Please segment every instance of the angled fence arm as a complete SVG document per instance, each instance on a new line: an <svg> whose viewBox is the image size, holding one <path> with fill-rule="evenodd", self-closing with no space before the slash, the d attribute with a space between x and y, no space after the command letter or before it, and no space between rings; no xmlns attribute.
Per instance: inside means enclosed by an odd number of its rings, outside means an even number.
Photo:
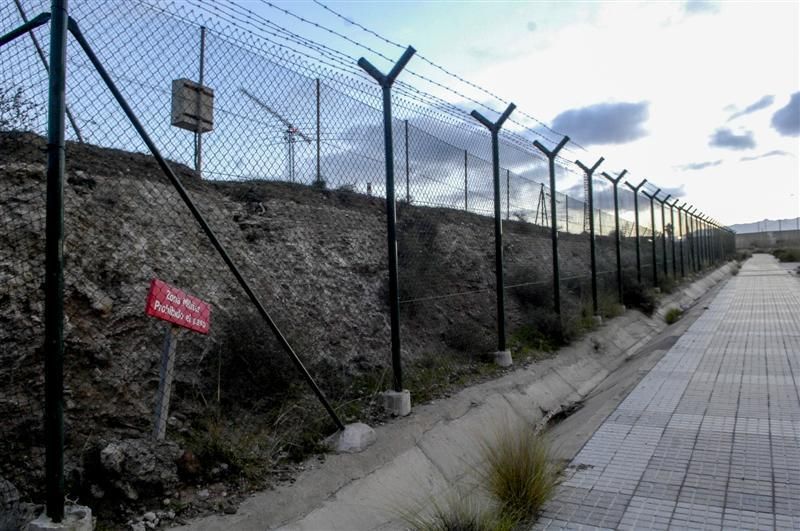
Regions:
<svg viewBox="0 0 800 531"><path fill-rule="evenodd" d="M51 18L51 13L41 13L29 21L9 32L1 36L0 37L0 48L31 31L49 22Z"/></svg>
<svg viewBox="0 0 800 531"><path fill-rule="evenodd" d="M602 176L612 183L613 191L615 230L616 277L617 281L618 297L619 304L624 305L624 299L622 273L621 248L621 241L619 217L619 208L618 185L622 178L628 173L624 168L616 178L612 177L607 172L602 172Z"/></svg>
<svg viewBox="0 0 800 531"><path fill-rule="evenodd" d="M645 196L649 198L651 218L651 245L652 265L653 269L652 273L653 279L653 287L658 287L657 255L656 246L657 248L655 229L655 216L654 203L656 195L662 190L659 188L652 194L650 194L645 191L641 191Z"/></svg>
<svg viewBox="0 0 800 531"><path fill-rule="evenodd" d="M500 130L507 119L517 106L511 102L496 122L492 122L475 109L469 114L487 128L491 133L492 155L494 203L495 264L496 280L496 294L498 343L498 352L506 352L505 307L503 265L502 220L500 186L499 135Z"/></svg>
<svg viewBox="0 0 800 531"><path fill-rule="evenodd" d="M48 62L36 36L32 31L28 32L38 56L46 72L49 72L49 67ZM72 114L68 104L65 103L65 110L66 116L79 142L83 144L83 137ZM14 0L16 7L23 22L27 23L28 19L20 0Z"/></svg>
<svg viewBox="0 0 800 531"><path fill-rule="evenodd" d="M605 159L601 156L592 167L588 167L578 160L574 162L585 172L588 186L588 197L590 244L590 258L591 286L593 310L593 315L597 316L599 313L598 296L597 281L597 274L594 220L593 181L593 174Z"/></svg>
<svg viewBox="0 0 800 531"><path fill-rule="evenodd" d="M676 254L675 245L676 237L674 215L676 210L678 210L678 230L677 234L680 239L679 249L680 253L680 267L681 277L684 277L683 252L683 233L680 211L677 206L679 199L675 197L673 201L670 205L670 213L672 229L672 242L673 264L673 275L677 277Z"/></svg>
<svg viewBox="0 0 800 531"><path fill-rule="evenodd" d="M558 251L558 230L557 221L555 171L555 159L560 151L570 140L568 136L564 136L553 150L549 150L537 140L533 142L534 146L542 152L548 158L549 170L550 195L551 217L551 233L553 280L553 289L554 311L560 316L561 312L560 297L560 277Z"/></svg>
<svg viewBox="0 0 800 531"><path fill-rule="evenodd" d="M639 190L648 182L647 179L643 179L636 187L627 181L625 183L626 186L631 189L634 195L635 223L635 228L636 244L635 248L636 252L637 282L641 284L641 259L640 236L639 208L638 204Z"/></svg>
<svg viewBox="0 0 800 531"><path fill-rule="evenodd" d="M662 235L661 233L662 251L662 261L664 276L666 277L668 273L666 238L666 233L665 212L664 208L667 200L672 196L669 194L663 199L655 198L659 203L661 207Z"/></svg>
<svg viewBox="0 0 800 531"><path fill-rule="evenodd" d="M386 197L387 233L387 246L389 269L389 302L391 337L391 353L393 373L393 390L398 393L403 393L401 353L398 258L396 220L396 209L392 123L391 90L394 81L416 52L414 48L409 46L388 74L384 75L365 58L360 58L357 63L365 71L379 84L382 90L383 108Z"/></svg>

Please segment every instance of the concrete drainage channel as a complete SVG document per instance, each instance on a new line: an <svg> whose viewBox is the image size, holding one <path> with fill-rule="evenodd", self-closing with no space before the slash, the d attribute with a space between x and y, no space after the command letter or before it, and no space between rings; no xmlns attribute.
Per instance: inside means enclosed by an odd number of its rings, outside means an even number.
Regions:
<svg viewBox="0 0 800 531"><path fill-rule="evenodd" d="M494 380L469 387L448 398L416 407L411 415L376 429L377 441L363 453L330 455L323 464L312 458L294 483L259 493L244 501L235 515L214 515L193 521L180 529L205 530L277 528L299 530L406 529L398 511L423 506L470 477L476 469L482 434L503 422L520 420L541 426L555 424L547 433L557 458L568 459L577 452L593 431L669 348L703 308L693 306L730 275L733 267L729 264L663 298L652 318L632 310L612 320L574 344L560 350L556 357L532 364ZM665 313L674 306L688 311L687 317L666 331Z"/></svg>

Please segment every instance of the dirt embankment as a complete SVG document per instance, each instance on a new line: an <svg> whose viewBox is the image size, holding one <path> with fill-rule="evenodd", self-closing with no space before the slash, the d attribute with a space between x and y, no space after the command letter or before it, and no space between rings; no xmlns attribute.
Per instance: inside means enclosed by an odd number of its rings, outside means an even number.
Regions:
<svg viewBox="0 0 800 531"><path fill-rule="evenodd" d="M218 428L225 438L231 425L266 425L271 446L261 465L274 471L285 458L316 448L310 440L330 428L319 408L308 400L294 369L151 156L76 144L68 144L65 194L66 416L68 486L90 504L121 497L131 502L172 493L176 485L212 481L231 482L231 477L220 477L220 464L251 481L246 462L232 463L231 449L208 435ZM203 182L188 167L175 167L194 201L291 344L343 416L377 415L374 395L390 385L387 286L384 200L348 192L273 182ZM0 134L0 410L4 433L0 443L0 475L16 485L23 498L38 500L42 489L44 442L42 430L45 173L44 139L33 135ZM412 384L438 390L438 383L424 378L447 378L458 386L462 374L482 374L481 357L495 346L493 221L489 218L460 211L400 204L398 218L401 279L403 357ZM122 440L149 438L165 324L143 315L149 281L155 276L212 303L212 332L208 337L185 332L180 335L168 435L178 456L194 448L200 472L188 466L150 485L103 479L102 450ZM509 334L512 338L550 307L550 242L547 230L515 220L504 224ZM588 274L588 241L585 236L561 235L561 259L564 277ZM586 281L570 281L565 303L569 315L579 315ZM599 245L600 270L612 270L612 245Z"/></svg>

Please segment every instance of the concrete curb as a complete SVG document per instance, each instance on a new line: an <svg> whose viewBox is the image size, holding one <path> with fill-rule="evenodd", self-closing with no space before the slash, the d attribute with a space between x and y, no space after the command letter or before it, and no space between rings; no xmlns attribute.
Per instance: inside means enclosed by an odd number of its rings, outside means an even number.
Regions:
<svg viewBox="0 0 800 531"><path fill-rule="evenodd" d="M729 263L663 299L652 318L630 309L622 316L605 322L599 329L560 351L556 357L520 368L494 380L466 388L449 398L416 407L409 416L377 429L378 441L362 454L330 456L321 466L312 460L294 484L259 493L244 501L236 515L215 515L194 521L184 529L203 530L276 528L298 530L404 528L399 518L400 511L424 505L448 490L449 485L468 480L474 472L481 446L482 435L506 420L543 424L554 414L581 401L611 373L633 356L657 334L667 327L663 317L670 307L689 307L711 288L732 274Z"/></svg>

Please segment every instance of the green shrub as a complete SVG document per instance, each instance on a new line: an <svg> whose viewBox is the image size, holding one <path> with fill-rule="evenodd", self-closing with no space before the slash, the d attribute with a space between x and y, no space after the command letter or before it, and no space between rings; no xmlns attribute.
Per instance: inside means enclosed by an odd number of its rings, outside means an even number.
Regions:
<svg viewBox="0 0 800 531"><path fill-rule="evenodd" d="M598 296L598 308L600 315L604 318L612 318L624 314L624 307L619 303L618 298L616 293L601 291Z"/></svg>
<svg viewBox="0 0 800 531"><path fill-rule="evenodd" d="M638 309L647 315L652 315L656 307L656 298L654 292L643 284L634 279L630 279L623 283L623 299L626 307Z"/></svg>
<svg viewBox="0 0 800 531"><path fill-rule="evenodd" d="M569 343L580 337L585 333L595 329L597 325L593 311L593 305L591 299L583 299L577 302L577 306L566 299L563 305L562 330L563 338L565 344Z"/></svg>
<svg viewBox="0 0 800 531"><path fill-rule="evenodd" d="M482 456L486 464L482 477L482 484L500 505L501 513L523 520L534 516L551 496L556 485L558 471L550 461L549 448L545 441L528 426L522 424L512 425L506 424L497 431L493 440L484 440L482 446Z"/></svg>
<svg viewBox="0 0 800 531"><path fill-rule="evenodd" d="M545 333L534 324L526 324L515 329L512 333L509 339L509 346L512 351L524 358L532 357L543 358L547 356L534 356L538 353L551 353L557 350L561 340Z"/></svg>
<svg viewBox="0 0 800 531"><path fill-rule="evenodd" d="M735 259L739 262L743 262L747 260L752 257L752 253L750 251L744 250L739 250L741 251L737 251Z"/></svg>
<svg viewBox="0 0 800 531"><path fill-rule="evenodd" d="M219 411L210 411L205 415L197 420L186 437L185 445L195 455L197 466L196 476L186 480L219 480L218 471L224 471L224 475L239 476L248 480L257 481L265 478L271 465L279 453L282 442L275 434L277 426L261 417L237 420L225 420Z"/></svg>
<svg viewBox="0 0 800 531"><path fill-rule="evenodd" d="M662 293L667 294L673 293L676 287L676 283L673 277L665 276L661 276L659 279L659 287Z"/></svg>
<svg viewBox="0 0 800 531"><path fill-rule="evenodd" d="M673 307L668 310L665 315L665 322L670 325L678 321L684 312L679 308Z"/></svg>
<svg viewBox="0 0 800 531"><path fill-rule="evenodd" d="M780 249L776 249L771 253L781 262L800 262L800 248L785 248Z"/></svg>
<svg viewBox="0 0 800 531"><path fill-rule="evenodd" d="M525 324L515 329L512 333L510 339L511 348L525 357L533 353L550 353L580 337L583 333L594 328L595 324L592 314L591 303L585 302L579 306L573 299L565 298L562 301L562 316L558 315L549 308L528 308L525 314ZM538 356L542 358L547 356Z"/></svg>

